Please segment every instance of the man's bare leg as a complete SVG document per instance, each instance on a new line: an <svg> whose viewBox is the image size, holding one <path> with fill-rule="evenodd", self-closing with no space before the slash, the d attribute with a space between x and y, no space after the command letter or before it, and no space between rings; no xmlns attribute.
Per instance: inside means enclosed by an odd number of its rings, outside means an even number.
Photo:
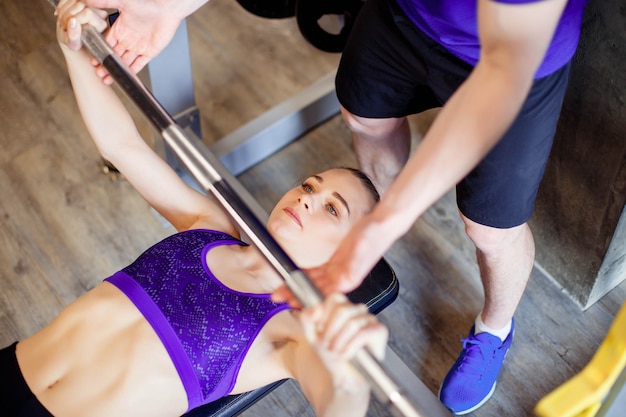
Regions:
<svg viewBox="0 0 626 417"><path fill-rule="evenodd" d="M408 160L411 146L411 134L409 124L406 118L369 119L353 115L342 107L341 111L346 123L353 133L353 143L359 166L373 181L382 196Z"/></svg>
<svg viewBox="0 0 626 417"><path fill-rule="evenodd" d="M534 240L530 229L526 223L516 227L505 229L498 229L479 224L461 215L466 227L466 232L476 246L477 260L484 289L485 298L481 318L486 325L495 329L503 328L509 324L519 303L527 284L533 266L535 253Z"/></svg>
<svg viewBox="0 0 626 417"><path fill-rule="evenodd" d="M493 394L496 387L496 382L504 360L513 340L513 316L527 284L534 261L534 243L529 227L525 224L507 229L499 229L481 225L461 216L465 223L467 233L477 248L477 258L485 293L484 307L474 324L474 329L463 342L463 348L458 358L444 379L439 394L441 402L456 414L461 415L469 413L482 406Z"/></svg>

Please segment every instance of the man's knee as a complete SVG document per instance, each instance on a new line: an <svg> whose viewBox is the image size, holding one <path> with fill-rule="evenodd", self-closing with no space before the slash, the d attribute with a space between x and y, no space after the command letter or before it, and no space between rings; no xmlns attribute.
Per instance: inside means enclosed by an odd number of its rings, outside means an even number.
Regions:
<svg viewBox="0 0 626 417"><path fill-rule="evenodd" d="M475 222L460 214L465 224L465 232L479 250L485 253L495 252L501 250L505 250L512 243L516 241L525 234L530 232L527 223L510 228L497 228L484 225Z"/></svg>
<svg viewBox="0 0 626 417"><path fill-rule="evenodd" d="M383 138L392 134L406 122L406 118L366 118L354 115L341 106L341 113L346 124L350 130L358 135L379 138Z"/></svg>

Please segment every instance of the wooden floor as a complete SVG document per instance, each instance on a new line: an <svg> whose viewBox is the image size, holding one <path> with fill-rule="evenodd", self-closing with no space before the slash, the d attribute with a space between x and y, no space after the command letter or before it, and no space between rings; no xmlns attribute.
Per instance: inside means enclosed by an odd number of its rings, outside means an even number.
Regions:
<svg viewBox="0 0 626 417"><path fill-rule="evenodd" d="M0 290L0 347L31 334L49 322L66 304L133 259L149 245L173 231L161 222L125 181L104 175L99 157L78 116L58 47L55 43L52 11L46 0L1 1L0 6L4 24L0 36L0 184ZM302 39L293 20L268 20L248 14L234 0L214 0L189 19L197 102L201 110L203 138L209 145L336 68L339 56L318 51ZM482 291L472 249L457 216L451 192L429 210L386 255L401 282L401 295L380 317L391 328L390 346L434 393L461 348L460 339L465 336L482 303ZM584 313L536 268L516 316L516 341L508 357L494 398L474 415L479 416L528 416L540 398L580 370L592 356L626 296L626 284L621 285ZM356 165L348 131L338 116L239 177L241 181L267 210L279 196L306 174L337 165ZM246 412L244 416L313 416L296 385L288 382ZM417 144L432 115L411 118ZM387 412L374 401L369 416L387 416Z"/></svg>

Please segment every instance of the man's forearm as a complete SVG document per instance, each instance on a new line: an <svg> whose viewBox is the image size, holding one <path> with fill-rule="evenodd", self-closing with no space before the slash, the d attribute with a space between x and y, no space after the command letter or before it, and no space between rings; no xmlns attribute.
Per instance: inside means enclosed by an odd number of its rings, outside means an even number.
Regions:
<svg viewBox="0 0 626 417"><path fill-rule="evenodd" d="M400 237L425 210L473 169L504 134L519 112L532 85L534 75L545 55L567 0L560 0L513 5L485 0L479 0L478 14L479 32L482 50L481 59L466 81L447 102L416 151L374 212L379 217L375 221L386 222L383 230L390 231L394 238Z"/></svg>
<svg viewBox="0 0 626 417"><path fill-rule="evenodd" d="M209 1L210 0L168 0L173 4L172 9L177 11L177 15L181 20L185 18L193 13Z"/></svg>
<svg viewBox="0 0 626 417"><path fill-rule="evenodd" d="M532 76L528 75L522 78L505 69L479 64L467 80L457 91L443 108L414 154L372 214L384 224L383 228L390 234L391 242L403 235L418 217L473 169L501 138L517 115L527 95L532 82Z"/></svg>

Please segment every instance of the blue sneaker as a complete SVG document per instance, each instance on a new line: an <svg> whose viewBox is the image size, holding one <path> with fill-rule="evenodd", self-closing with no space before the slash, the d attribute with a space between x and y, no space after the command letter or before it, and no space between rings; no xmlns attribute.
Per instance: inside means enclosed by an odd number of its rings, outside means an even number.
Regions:
<svg viewBox="0 0 626 417"><path fill-rule="evenodd" d="M439 397L440 401L455 414L460 415L468 414L481 406L493 395L496 385L496 381L506 355L511 345L514 333L514 323L512 322L510 333L503 343L498 337L487 333L474 334L474 325L471 329L468 338L462 340L463 344L463 349L459 357L445 378L440 388Z"/></svg>

